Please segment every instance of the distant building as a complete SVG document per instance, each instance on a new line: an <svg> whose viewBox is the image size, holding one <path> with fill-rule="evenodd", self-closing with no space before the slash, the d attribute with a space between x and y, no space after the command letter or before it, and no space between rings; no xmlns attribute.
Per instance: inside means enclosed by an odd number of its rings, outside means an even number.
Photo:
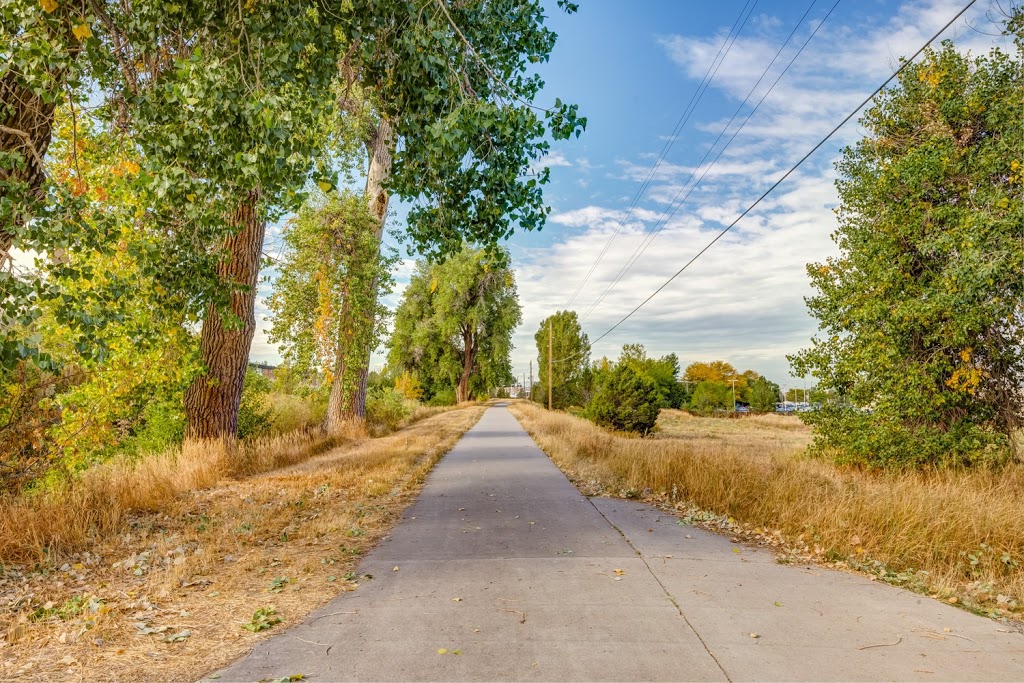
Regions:
<svg viewBox="0 0 1024 683"><path fill-rule="evenodd" d="M278 367L263 363L250 363L249 365L267 379L274 380L277 368Z"/></svg>

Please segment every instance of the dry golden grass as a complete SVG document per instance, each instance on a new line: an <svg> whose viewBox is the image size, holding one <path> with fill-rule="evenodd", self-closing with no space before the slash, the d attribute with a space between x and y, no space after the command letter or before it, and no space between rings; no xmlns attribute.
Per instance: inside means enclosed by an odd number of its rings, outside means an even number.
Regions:
<svg viewBox="0 0 1024 683"><path fill-rule="evenodd" d="M790 417L769 415L736 420L692 417L677 411L664 411L655 437L644 439L615 435L583 419L548 411L528 402L517 402L510 408L549 456L587 492L646 497L678 509L703 510L736 520L735 528L788 548L802 557L866 570L892 582L907 585L993 615L1020 616L1024 585L1024 466L997 471L949 471L926 473L875 474L844 468L803 455L810 438L810 430Z"/></svg>
<svg viewBox="0 0 1024 683"><path fill-rule="evenodd" d="M296 437L248 447L243 461L215 449L99 469L64 497L8 504L0 512L5 552L37 560L35 537L61 549L61 559L44 558L36 566L4 566L0 578L0 680L193 680L246 652L256 640L294 622L343 591L356 589L362 578L350 576L358 559L390 529L432 466L484 412L482 406L439 411L385 438L352 438L323 454L330 443ZM274 605L285 624L260 635L241 629L257 608ZM165 642L164 638L189 631L179 642ZM5 537L9 530L21 540L13 544ZM15 530L16 523L30 526L33 532ZM217 484L224 475L238 477ZM146 635L141 628L160 630Z"/></svg>
<svg viewBox="0 0 1024 683"><path fill-rule="evenodd" d="M84 549L122 525L127 515L137 512L157 510L180 493L207 488L228 477L249 476L301 462L338 446L367 437L366 432L351 432L327 436L316 430L300 430L291 433L244 442L231 449L221 442L197 444L133 460L120 459L92 468L81 477L37 495L21 496L0 496L0 564L56 561L68 553ZM443 408L420 407L405 421L406 425L447 410Z"/></svg>

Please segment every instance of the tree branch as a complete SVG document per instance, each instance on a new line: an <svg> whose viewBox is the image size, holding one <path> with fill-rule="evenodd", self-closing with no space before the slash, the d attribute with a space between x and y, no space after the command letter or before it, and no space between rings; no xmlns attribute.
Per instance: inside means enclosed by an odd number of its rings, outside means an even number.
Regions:
<svg viewBox="0 0 1024 683"><path fill-rule="evenodd" d="M23 140L25 146L28 150L40 171L44 169L44 163L43 158L38 151L31 138L30 134L22 130L13 128L0 124L0 132L19 137Z"/></svg>

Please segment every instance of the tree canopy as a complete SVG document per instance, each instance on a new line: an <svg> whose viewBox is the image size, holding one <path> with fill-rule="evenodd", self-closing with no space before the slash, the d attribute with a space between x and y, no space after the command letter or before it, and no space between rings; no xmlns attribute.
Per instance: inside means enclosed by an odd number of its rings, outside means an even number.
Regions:
<svg viewBox="0 0 1024 683"><path fill-rule="evenodd" d="M548 370L549 334L550 329L550 347L553 353L551 368L552 403L554 408L561 409L586 402L590 379L589 365L590 349L588 337L581 327L576 312L567 310L558 312L542 320L534 337L537 345L539 379L535 390L539 392L537 399L546 404L549 384Z"/></svg>
<svg viewBox="0 0 1024 683"><path fill-rule="evenodd" d="M901 73L899 85L879 96L860 121L868 136L844 152L838 164L839 226L834 236L842 254L807 268L816 292L806 303L819 322L822 334L792 360L800 375L813 375L830 397L821 410L806 415L816 429L818 447L836 449L847 459L872 465L961 463L1010 454L1008 445L1021 426L1024 377L1024 282L1020 268L1024 259L1021 151L1024 147L1022 60L997 49L972 60L947 43Z"/></svg>
<svg viewBox="0 0 1024 683"><path fill-rule="evenodd" d="M549 209L543 203L542 186L549 181L549 170L532 171L530 166L549 151L548 135L557 140L579 135L587 123L575 106L556 100L551 110L533 104L544 83L532 66L548 60L557 36L545 26L544 8L538 0L505 0L483 3L450 3L445 0L356 0L342 5L342 22L347 48L342 64L343 100L350 108L390 126L401 145L395 147L392 170L384 183L389 190L413 204L408 217L410 235L420 252L429 257L458 251L464 242L488 246L510 236L516 227L529 231L542 227ZM570 13L576 5L562 1L557 4Z"/></svg>
<svg viewBox="0 0 1024 683"><path fill-rule="evenodd" d="M485 396L490 389L513 382L510 357L512 334L522 319L514 275L507 265L507 253L493 259L485 249L467 248L440 263L421 261L404 292L395 316L394 331L389 344L388 364L394 369L416 373L425 397L429 398L447 390L454 390L458 401L466 401L472 396Z"/></svg>

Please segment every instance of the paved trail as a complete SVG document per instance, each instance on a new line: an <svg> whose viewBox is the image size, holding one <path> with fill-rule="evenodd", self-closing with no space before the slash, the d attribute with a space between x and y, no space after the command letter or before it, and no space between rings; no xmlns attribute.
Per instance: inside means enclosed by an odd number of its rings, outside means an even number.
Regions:
<svg viewBox="0 0 1024 683"><path fill-rule="evenodd" d="M309 616L305 622L258 645L251 654L220 673L220 681L258 681L302 672L313 680L1024 680L1024 636L1000 624L858 576L815 568L778 565L768 552L737 546L724 537L677 524L675 518L636 502L584 498L538 448L505 408L491 408L434 470L420 496L386 541L365 558L358 570L375 578Z"/></svg>

